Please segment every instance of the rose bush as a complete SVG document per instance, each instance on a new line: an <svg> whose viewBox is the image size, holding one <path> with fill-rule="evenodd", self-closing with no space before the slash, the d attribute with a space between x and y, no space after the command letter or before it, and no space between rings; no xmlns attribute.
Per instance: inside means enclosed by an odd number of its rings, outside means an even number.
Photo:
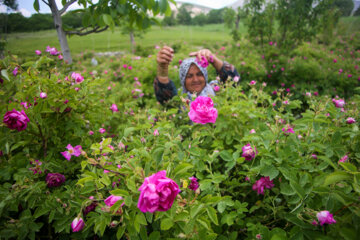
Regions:
<svg viewBox="0 0 360 240"><path fill-rule="evenodd" d="M0 90L1 117L14 108L12 121L3 121L0 130L0 217L0 238L57 238L162 239L170 238L183 239L355 239L359 231L359 180L360 139L358 119L360 99L358 95L343 94L341 90L351 85L355 93L357 81L342 81L337 92L320 84L323 78L334 80L333 73L322 72L329 66L314 69L317 64L334 64L332 53L320 53L316 47L300 46L293 51L294 59L286 59L273 44L262 54L245 41L243 45L226 47L212 46L213 51L222 51L227 61L235 63L242 76L235 84L229 80L213 98L193 100L190 110L180 94L164 106L157 104L153 94L152 83L156 72L154 56L138 58L131 55L103 59L98 66L93 67L87 53L79 57L76 66L66 66L55 56L41 54L29 62L19 62L9 57L0 62L2 83ZM184 44L169 70L170 77L177 81L177 61L185 58L191 47ZM346 72L351 70L345 66L355 59L351 57L336 61ZM300 82L300 78L309 79L319 80L319 86L310 89L309 84ZM339 109L331 99L343 99L346 104ZM134 84L145 95L133 98ZM215 79L215 72L210 67L208 76ZM194 119L202 124L189 124L189 117ZM40 92L47 93L47 98L40 98ZM11 74L17 66L17 75ZM231 55L226 57L226 51L231 51ZM22 110L30 121L25 120ZM360 57L355 50L354 57ZM359 70L352 70L354 76ZM257 83L250 86L251 80Z"/></svg>

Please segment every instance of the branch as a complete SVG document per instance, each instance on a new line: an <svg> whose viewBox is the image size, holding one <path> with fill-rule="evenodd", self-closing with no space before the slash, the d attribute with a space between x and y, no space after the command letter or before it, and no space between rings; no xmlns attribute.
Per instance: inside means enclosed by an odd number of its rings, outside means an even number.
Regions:
<svg viewBox="0 0 360 240"><path fill-rule="evenodd" d="M87 28L83 28L77 31L66 31L64 32L68 35L72 35L76 34L77 35L82 36L92 33L99 33L104 31L108 29L109 26L107 26L101 29L99 29L100 27L98 26L93 29L85 32L82 32Z"/></svg>
<svg viewBox="0 0 360 240"><path fill-rule="evenodd" d="M78 0L71 0L65 4L61 10L59 10L60 15L62 15L67 9L70 5L77 1Z"/></svg>
<svg viewBox="0 0 360 240"><path fill-rule="evenodd" d="M44 0L41 1L44 3L49 7L50 7L48 2Z"/></svg>

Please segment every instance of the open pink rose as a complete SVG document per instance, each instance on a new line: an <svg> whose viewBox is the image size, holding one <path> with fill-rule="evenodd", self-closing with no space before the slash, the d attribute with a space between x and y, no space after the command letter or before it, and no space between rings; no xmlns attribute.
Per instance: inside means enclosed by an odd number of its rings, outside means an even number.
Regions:
<svg viewBox="0 0 360 240"><path fill-rule="evenodd" d="M345 106L345 101L342 99L332 99L333 104L334 102L335 107L339 108L343 108L344 104Z"/></svg>
<svg viewBox="0 0 360 240"><path fill-rule="evenodd" d="M176 182L171 179L166 177L166 171L162 170L146 178L145 179L139 190L141 193L138 202L138 208L143 212L168 211L166 210L170 209L177 195L180 191L179 187Z"/></svg>
<svg viewBox="0 0 360 240"><path fill-rule="evenodd" d="M17 111L14 108L12 111L8 111L4 116L3 122L7 125L7 127L11 129L15 129L19 131L25 130L27 127L27 123L30 121L23 109L21 112Z"/></svg>
<svg viewBox="0 0 360 240"><path fill-rule="evenodd" d="M71 224L71 229L72 227L73 232L77 232L82 230L85 224L84 223L83 219L80 217L78 217L74 219Z"/></svg>
<svg viewBox="0 0 360 240"><path fill-rule="evenodd" d="M250 161L255 158L255 156L258 152L254 146L254 150L253 147L252 148L250 144L249 144L248 144L242 147L242 157L246 158L245 159L245 160Z"/></svg>
<svg viewBox="0 0 360 240"><path fill-rule="evenodd" d="M262 177L257 181L256 181L252 188L255 192L256 190L258 194L260 194L264 195L264 189L266 188L270 189L275 186L273 183L273 181L268 177Z"/></svg>
<svg viewBox="0 0 360 240"><path fill-rule="evenodd" d="M317 217L319 222L321 226L325 224L331 224L336 223L335 219L334 219L332 214L328 211L321 211L317 213Z"/></svg>
<svg viewBox="0 0 360 240"><path fill-rule="evenodd" d="M109 197L104 200L104 202L107 206L111 207L112 206L118 201L123 200L123 197L119 196L110 195ZM125 204L123 203L120 205L122 206Z"/></svg>
<svg viewBox="0 0 360 240"><path fill-rule="evenodd" d="M116 104L112 104L112 107L111 105L110 110L112 110L114 112L118 112L119 111Z"/></svg>
<svg viewBox="0 0 360 240"><path fill-rule="evenodd" d="M71 78L75 80L76 83L80 83L83 82L84 78L80 73L73 72L71 75Z"/></svg>
<svg viewBox="0 0 360 240"><path fill-rule="evenodd" d="M189 118L194 122L202 124L211 123L215 123L218 116L218 114L217 109L213 107L213 102L211 98L203 96L200 96L195 99L195 101L191 102L190 111L188 114Z"/></svg>
<svg viewBox="0 0 360 240"><path fill-rule="evenodd" d="M77 157L81 155L82 148L81 145L78 145L74 147L73 148L71 144L68 144L66 148L69 150L67 151L61 152L62 156L63 155L69 162L71 158L71 156L75 156Z"/></svg>
<svg viewBox="0 0 360 240"><path fill-rule="evenodd" d="M65 181L65 176L59 173L48 173L46 177L47 186L50 187L57 187L62 185Z"/></svg>

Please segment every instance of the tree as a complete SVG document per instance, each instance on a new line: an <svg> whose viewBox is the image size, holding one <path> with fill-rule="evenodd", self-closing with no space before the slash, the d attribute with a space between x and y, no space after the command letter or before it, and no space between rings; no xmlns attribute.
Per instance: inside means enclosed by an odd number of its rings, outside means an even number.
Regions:
<svg viewBox="0 0 360 240"><path fill-rule="evenodd" d="M177 16L177 22L182 25L190 25L191 23L191 12L188 11L187 8L188 5L187 4L183 4L179 9L176 18Z"/></svg>
<svg viewBox="0 0 360 240"><path fill-rule="evenodd" d="M239 28L240 19L244 17L245 17L245 13L239 6L236 12L233 8L226 8L223 13L225 26L232 30L231 33L232 36L234 41L238 41L240 39Z"/></svg>
<svg viewBox="0 0 360 240"><path fill-rule="evenodd" d="M223 8L221 9L214 9L210 10L210 12L208 14L208 23L210 24L214 24L223 23L224 21L223 16L223 12L225 9Z"/></svg>
<svg viewBox="0 0 360 240"><path fill-rule="evenodd" d="M63 8L59 10L55 0L42 0L50 8L60 44L63 56L66 62L71 63L72 60L66 36L75 34L81 36L93 33L98 33L106 30L110 27L113 31L116 21L127 18L130 26L142 29L150 27L150 20L156 21L154 18L149 16L150 12L153 16L160 14L171 15L171 10L168 1L175 3L174 0L162 0L158 1L152 0L147 1L125 0L104 0L94 3L90 0L62 0ZM84 13L82 21L83 27L77 30L64 31L61 15L65 13L70 5L74 4L76 2L85 8L81 11ZM39 0L34 0L34 7L36 11L39 11Z"/></svg>
<svg viewBox="0 0 360 240"><path fill-rule="evenodd" d="M354 8L354 4L353 0L335 0L333 4L335 6L340 10L342 16L350 16L351 13Z"/></svg>
<svg viewBox="0 0 360 240"><path fill-rule="evenodd" d="M165 27L166 26L173 26L177 24L175 17L175 15L173 11L170 16L163 17L165 18L163 20L162 23Z"/></svg>
<svg viewBox="0 0 360 240"><path fill-rule="evenodd" d="M0 5L5 5L6 7L15 11L18 9L18 5L17 0L0 0Z"/></svg>
<svg viewBox="0 0 360 240"><path fill-rule="evenodd" d="M197 15L192 19L192 23L195 25L199 25L202 26L206 24L208 20L206 15L203 13L201 13Z"/></svg>

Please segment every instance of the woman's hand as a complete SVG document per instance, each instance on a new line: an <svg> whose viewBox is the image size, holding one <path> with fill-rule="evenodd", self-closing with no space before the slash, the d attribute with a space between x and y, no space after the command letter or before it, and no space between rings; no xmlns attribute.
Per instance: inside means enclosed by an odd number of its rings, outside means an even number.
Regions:
<svg viewBox="0 0 360 240"><path fill-rule="evenodd" d="M195 52L191 52L189 55L190 57L194 57L195 56L200 62L202 59L202 57L205 57L208 62L212 64L217 71L218 72L220 71L223 65L223 62L216 57L209 49L202 49L200 50Z"/></svg>
<svg viewBox="0 0 360 240"><path fill-rule="evenodd" d="M167 46L165 46L158 52L156 60L157 62L157 77L160 82L165 84L169 82L168 75L168 67L170 63L173 59L174 54L174 50L171 48Z"/></svg>

